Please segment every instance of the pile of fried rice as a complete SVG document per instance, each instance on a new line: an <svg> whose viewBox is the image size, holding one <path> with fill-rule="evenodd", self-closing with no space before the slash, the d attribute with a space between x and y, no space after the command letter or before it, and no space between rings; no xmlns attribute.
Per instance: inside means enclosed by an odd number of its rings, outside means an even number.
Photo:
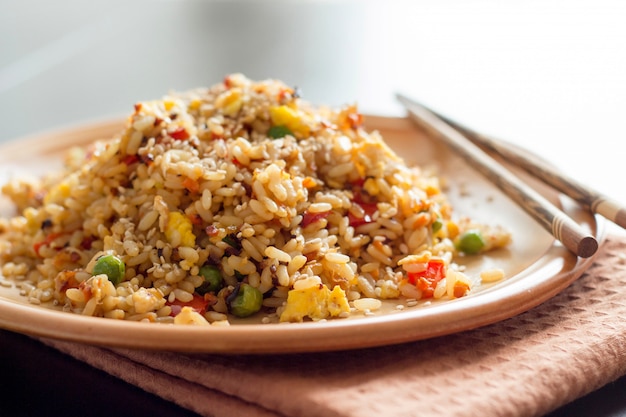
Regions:
<svg viewBox="0 0 626 417"><path fill-rule="evenodd" d="M137 103L121 134L69 152L64 170L37 180L13 179L1 189L16 204L18 216L0 220L0 260L3 283L12 282L32 304L51 304L77 314L127 320L170 323L229 325L240 317L255 316L265 323L315 321L376 313L383 300L394 300L400 309L423 301L465 297L479 281L457 269L455 259L464 249L458 243L470 231L480 242L471 249L477 254L509 244L510 235L501 228L455 218L437 177L417 167L409 167L387 146L378 132L364 129L362 116L354 105L336 109L315 107L301 99L299 90L276 80L253 81L240 74L231 74L215 86L167 95L160 100Z"/></svg>

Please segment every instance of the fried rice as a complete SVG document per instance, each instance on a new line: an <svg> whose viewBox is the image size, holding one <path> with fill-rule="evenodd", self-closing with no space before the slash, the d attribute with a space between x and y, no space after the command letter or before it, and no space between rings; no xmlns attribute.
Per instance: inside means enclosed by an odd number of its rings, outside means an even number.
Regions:
<svg viewBox="0 0 626 417"><path fill-rule="evenodd" d="M398 306L415 304L420 300L460 298L470 294L477 281L457 268L454 260L464 252L479 254L508 244L512 236L502 228L455 217L438 177L418 167L408 167L376 131L367 131L355 104L337 108L316 107L300 98L300 91L277 80L252 81L241 74L231 74L212 87L168 94L161 99L137 103L119 135L68 152L64 170L36 180L13 179L1 188L19 210L16 216L0 220L0 259L2 280L14 283L31 303L53 305L72 313L116 319L167 323L229 325L239 317L262 316L262 322L296 322L346 318L375 312L384 300L397 300ZM463 247L463 239L474 243Z"/></svg>

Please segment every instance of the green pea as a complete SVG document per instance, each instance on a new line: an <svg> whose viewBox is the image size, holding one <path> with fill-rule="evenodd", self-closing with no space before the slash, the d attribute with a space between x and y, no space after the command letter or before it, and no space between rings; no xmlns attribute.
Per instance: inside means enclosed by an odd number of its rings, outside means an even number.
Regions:
<svg viewBox="0 0 626 417"><path fill-rule="evenodd" d="M239 287L237 294L230 302L229 309L232 314L238 317L247 317L257 312L261 309L263 298L262 293L257 289L246 283L242 283Z"/></svg>
<svg viewBox="0 0 626 417"><path fill-rule="evenodd" d="M485 246L485 242L483 237L480 231L476 230L468 230L460 236L456 244L456 248L460 251L467 254L476 254L480 252Z"/></svg>
<svg viewBox="0 0 626 417"><path fill-rule="evenodd" d="M216 266L212 265L203 265L199 271L199 275L203 277L204 281L195 291L202 295L210 292L217 293L223 286L223 279L222 275L220 271Z"/></svg>
<svg viewBox="0 0 626 417"><path fill-rule="evenodd" d="M106 274L110 282L111 282L115 285L119 284L123 280L125 276L125 265L123 261L118 257L112 254L108 254L101 257L97 260L94 266L92 273L94 275Z"/></svg>
<svg viewBox="0 0 626 417"><path fill-rule="evenodd" d="M293 137L293 134L290 129L283 125L276 125L278 126L273 126L269 129L268 134L268 136L274 139L282 138L283 137L288 135L292 135Z"/></svg>
<svg viewBox="0 0 626 417"><path fill-rule="evenodd" d="M435 220L432 224L432 231L433 233L437 233L442 228L443 224L440 220Z"/></svg>

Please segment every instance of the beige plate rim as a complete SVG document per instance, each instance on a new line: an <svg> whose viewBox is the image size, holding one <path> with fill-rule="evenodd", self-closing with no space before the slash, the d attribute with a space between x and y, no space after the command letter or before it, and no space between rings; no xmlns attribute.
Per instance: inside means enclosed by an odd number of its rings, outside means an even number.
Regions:
<svg viewBox="0 0 626 417"><path fill-rule="evenodd" d="M13 296L4 288L0 287L0 327L29 335L113 347L230 354L266 354L327 351L355 349L403 343L441 336L485 326L515 316L552 298L583 274L595 258L577 258L552 239L544 237L548 242L537 258L530 259L523 269L501 283L483 289L468 297L370 317L312 323L266 324L239 324L226 327L175 326L85 317L30 304ZM0 146L0 165L10 162L17 151L46 156L57 153L72 144L85 143L85 138L108 137L121 128L120 119L85 124L23 138ZM603 219L585 212L558 195L552 195L575 220L589 228L602 245L605 239L605 227ZM368 124L383 131L400 132L419 135L407 119L367 116Z"/></svg>

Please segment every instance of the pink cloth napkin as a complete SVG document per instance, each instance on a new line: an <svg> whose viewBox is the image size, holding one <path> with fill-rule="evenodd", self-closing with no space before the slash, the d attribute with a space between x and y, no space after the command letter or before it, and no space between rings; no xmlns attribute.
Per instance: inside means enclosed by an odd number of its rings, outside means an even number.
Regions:
<svg viewBox="0 0 626 417"><path fill-rule="evenodd" d="M45 343L137 386L205 416L302 416L349 417L420 415L425 416L540 416L596 389L626 374L626 263L625 259L626 237L610 235L590 269L566 290L544 304L513 318L478 329L438 338L400 345L351 351L307 354L233 356L209 354L191 354L103 348L43 338Z"/></svg>

